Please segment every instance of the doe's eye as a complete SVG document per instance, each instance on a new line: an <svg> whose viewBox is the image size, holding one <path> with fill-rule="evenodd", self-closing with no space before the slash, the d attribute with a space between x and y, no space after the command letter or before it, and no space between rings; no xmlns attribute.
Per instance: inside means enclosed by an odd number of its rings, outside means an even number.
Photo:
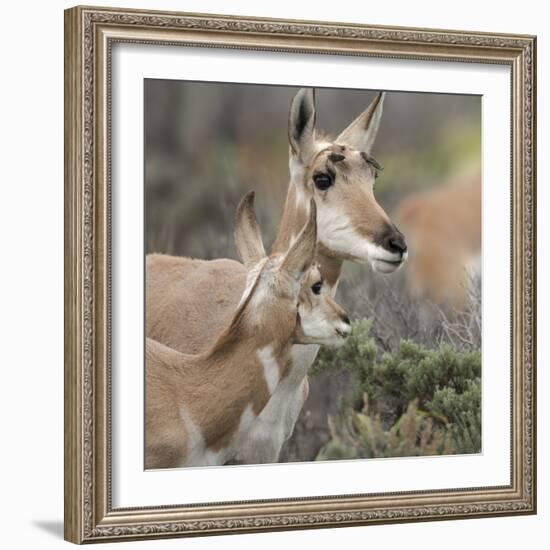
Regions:
<svg viewBox="0 0 550 550"><path fill-rule="evenodd" d="M320 281L312 285L311 289L314 294L319 295L321 292L322 287L323 283L324 282Z"/></svg>
<svg viewBox="0 0 550 550"><path fill-rule="evenodd" d="M329 188L333 183L332 179L329 175L325 174L317 174L313 176L313 180L316 187L320 190L325 190Z"/></svg>

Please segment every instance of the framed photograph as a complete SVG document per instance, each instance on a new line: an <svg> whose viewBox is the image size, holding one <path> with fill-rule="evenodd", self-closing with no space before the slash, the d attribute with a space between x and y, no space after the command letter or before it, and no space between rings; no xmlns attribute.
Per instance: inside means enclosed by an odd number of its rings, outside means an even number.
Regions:
<svg viewBox="0 0 550 550"><path fill-rule="evenodd" d="M75 7L65 11L65 539L76 543L527 514L536 512L535 411L536 37L102 8Z"/></svg>

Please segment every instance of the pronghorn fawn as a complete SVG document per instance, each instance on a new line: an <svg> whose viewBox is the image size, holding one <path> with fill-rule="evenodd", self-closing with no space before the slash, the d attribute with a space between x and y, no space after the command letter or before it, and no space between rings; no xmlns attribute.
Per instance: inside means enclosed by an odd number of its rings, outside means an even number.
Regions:
<svg viewBox="0 0 550 550"><path fill-rule="evenodd" d="M434 190L410 196L401 203L395 215L406 231L411 245L411 255L407 270L407 276L412 292L426 296L434 302L442 305L446 304L459 309L464 307L472 274L479 269L481 249L481 174L477 172L461 176Z"/></svg>
<svg viewBox="0 0 550 550"><path fill-rule="evenodd" d="M196 355L183 354L147 338L146 351L146 468L221 465L234 458L257 418L281 382L290 375L293 367L292 348L295 344L316 344L339 345L352 332L348 316L322 288L323 281L314 261L317 238L315 203L311 205L306 225L285 254L266 256L253 209L253 196L251 192L241 202L237 210L235 239L237 248L247 271L246 288L226 328L216 336L214 343L207 351Z"/></svg>
<svg viewBox="0 0 550 550"><path fill-rule="evenodd" d="M382 115L384 93L377 94L368 108L334 139L317 135L315 123L316 115L313 89L301 89L292 100L288 128L290 181L283 212L272 253L283 255L293 243L310 214L310 200L314 201L317 209L318 241L316 260L328 291L335 294L344 260L371 264L374 270L383 273L390 273L398 269L407 258L407 246L404 238L375 199L374 189L376 176L381 167L371 154ZM246 285L246 269L238 262L227 259L207 261L156 254L147 256L146 279L146 335L181 352L198 353L210 348L217 333L228 323ZM239 459L246 463L277 462L283 442L290 437L308 393L307 373L318 351L318 345L294 346L292 372L277 389L255 424L248 440L239 448ZM269 441L258 455L259 445L255 443L255 439ZM268 435L273 432L280 434L276 443Z"/></svg>

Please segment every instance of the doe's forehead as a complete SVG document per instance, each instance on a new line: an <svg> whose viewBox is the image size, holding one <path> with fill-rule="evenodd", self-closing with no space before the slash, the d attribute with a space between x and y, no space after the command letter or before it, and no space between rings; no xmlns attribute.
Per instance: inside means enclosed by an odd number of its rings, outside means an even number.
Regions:
<svg viewBox="0 0 550 550"><path fill-rule="evenodd" d="M354 149L342 144L334 143L330 143L332 144L327 144L323 147L322 147L318 153L318 157L322 157L324 158L329 157L332 155L344 155L353 153Z"/></svg>
<svg viewBox="0 0 550 550"><path fill-rule="evenodd" d="M358 165L362 165L364 162L364 158L365 153L352 147L342 144L334 143L323 148L318 152L313 161L313 165L317 166L326 164L331 166L335 169L338 169ZM371 158L369 155L369 161Z"/></svg>

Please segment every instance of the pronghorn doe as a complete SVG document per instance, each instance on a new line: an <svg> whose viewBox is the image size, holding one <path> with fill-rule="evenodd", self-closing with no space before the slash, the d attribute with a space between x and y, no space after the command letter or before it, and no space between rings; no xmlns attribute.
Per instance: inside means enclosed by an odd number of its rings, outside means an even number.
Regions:
<svg viewBox="0 0 550 550"><path fill-rule="evenodd" d="M481 242L481 173L477 171L457 177L433 190L412 195L404 200L399 206L395 216L406 230L411 246L411 255L407 270L407 278L413 293L425 295L435 303L461 309L465 306L472 277L480 268Z"/></svg>
<svg viewBox="0 0 550 550"><path fill-rule="evenodd" d="M313 264L317 240L316 209L313 201L307 223L286 254L266 257L253 208L254 193L248 193L240 203L236 217L236 245L247 271L247 286L229 324L217 337L210 349L197 355L183 354L147 338L146 352L146 468L221 465L234 458L257 418L279 385L292 371L292 345L309 343L339 345L351 332L351 325L345 313L322 288L322 280L318 268Z"/></svg>
<svg viewBox="0 0 550 550"><path fill-rule="evenodd" d="M288 125L290 183L272 254L284 254L297 236L310 214L310 200L314 200L317 208L318 242L316 257L323 279L331 294L335 294L344 260L363 263L369 262L377 272L390 273L398 269L407 258L407 247L404 238L375 199L374 193L375 179L381 167L371 154L382 115L384 93L378 93L368 108L333 140L317 135L315 124L316 114L313 89L301 89L292 100ZM146 335L184 353L198 353L210 348L216 335L227 325L245 287L247 277L245 268L238 262L227 259L207 261L157 254L147 256L146 271ZM291 435L308 393L307 371L315 359L318 349L316 345L294 346L292 373L280 384L239 451L239 459L246 463L276 462L283 444ZM278 442L271 438L265 446L257 443L272 433L279 433Z"/></svg>

